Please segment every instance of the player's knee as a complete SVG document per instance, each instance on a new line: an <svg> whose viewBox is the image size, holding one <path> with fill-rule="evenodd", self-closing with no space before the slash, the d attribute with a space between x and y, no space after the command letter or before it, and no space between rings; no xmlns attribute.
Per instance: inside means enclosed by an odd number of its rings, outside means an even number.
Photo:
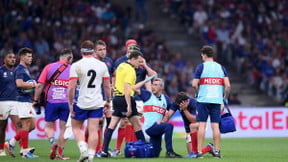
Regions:
<svg viewBox="0 0 288 162"><path fill-rule="evenodd" d="M141 124L136 122L136 123L133 124L133 127L135 131L138 131L142 129Z"/></svg>
<svg viewBox="0 0 288 162"><path fill-rule="evenodd" d="M127 124L128 123L126 119L121 119L120 122L120 128L125 128Z"/></svg>
<svg viewBox="0 0 288 162"><path fill-rule="evenodd" d="M35 123L33 122L32 121L30 125L29 132L30 132L35 129Z"/></svg>
<svg viewBox="0 0 288 162"><path fill-rule="evenodd" d="M198 124L196 123L191 123L189 126L191 133L197 132L198 130Z"/></svg>
<svg viewBox="0 0 288 162"><path fill-rule="evenodd" d="M21 121L18 121L15 125L16 130L18 130L22 128L22 124Z"/></svg>

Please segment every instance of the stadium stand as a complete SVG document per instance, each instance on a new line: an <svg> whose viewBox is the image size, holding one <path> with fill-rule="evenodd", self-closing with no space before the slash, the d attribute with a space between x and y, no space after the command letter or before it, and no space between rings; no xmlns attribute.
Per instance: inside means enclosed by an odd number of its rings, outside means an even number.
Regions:
<svg viewBox="0 0 288 162"><path fill-rule="evenodd" d="M39 1L35 0L17 0L13 1L3 0L0 5L0 30L1 34L0 43L0 56L9 51L17 52L22 46L31 47L35 50L33 64L30 69L32 74L35 78L45 65L56 60L56 51L64 47L72 48L76 60L80 58L79 43L86 39L92 40L103 39L108 45L108 55L114 60L125 53L124 43L126 39L133 38L137 40L141 47L149 64L158 72L160 77L164 78L166 85L165 91L172 98L178 91L187 90L192 97L193 93L190 89L195 64L188 61L187 57L180 52L175 53L167 42L156 34L153 28L149 28L149 14L143 16L144 24L135 21L133 8L132 4L124 7L117 1L110 3L106 0L95 1L91 0L83 1L72 0L68 1L52 0ZM163 11L169 11L172 20L177 18L181 26L186 28L188 34L200 39L207 44L214 45L218 54L218 61L230 65L246 79L247 84L257 87L263 92L281 102L287 101L287 89L288 85L287 74L287 67L288 61L287 52L288 20L288 1L273 1L263 0L260 4L257 0L245 1L234 1L221 0L216 2L212 0L202 1L180 0L166 0L164 4L154 0L155 4L165 6ZM144 8L143 13L147 12ZM236 62L231 64L232 60Z"/></svg>
<svg viewBox="0 0 288 162"><path fill-rule="evenodd" d="M177 17L180 24L186 27L188 34L200 39L207 44L213 45L217 49L218 57L218 61L227 65L231 65L245 80L248 85L256 87L261 91L265 93L279 103L287 103L288 82L287 78L288 52L288 43L287 39L288 33L288 1L273 1L265 0L261 1L253 0L249 1L235 0L230 1L224 0L215 1L215 0L200 1L180 0L166 0L164 5L165 7L163 11L170 13L172 18Z"/></svg>

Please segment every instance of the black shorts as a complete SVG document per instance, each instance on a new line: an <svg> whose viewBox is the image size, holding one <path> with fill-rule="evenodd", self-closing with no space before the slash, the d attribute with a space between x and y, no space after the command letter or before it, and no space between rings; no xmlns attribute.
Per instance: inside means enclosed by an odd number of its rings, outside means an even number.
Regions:
<svg viewBox="0 0 288 162"><path fill-rule="evenodd" d="M123 118L128 116L126 116L127 112L127 104L124 96L117 96L113 98L113 108L114 110L112 114L114 116L120 117ZM132 113L130 117L135 116L133 115L138 115L138 113L136 107L136 103L133 97L130 97L131 101Z"/></svg>

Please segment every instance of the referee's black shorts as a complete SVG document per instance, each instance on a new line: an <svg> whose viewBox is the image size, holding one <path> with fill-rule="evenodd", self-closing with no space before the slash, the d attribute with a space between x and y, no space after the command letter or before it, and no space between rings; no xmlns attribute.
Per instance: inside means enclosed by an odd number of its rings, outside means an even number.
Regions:
<svg viewBox="0 0 288 162"><path fill-rule="evenodd" d="M113 107L114 111L113 111L112 115L115 116L123 118L128 117L126 116L127 112L127 104L124 96L115 96L113 99ZM136 107L136 103L134 99L134 97L130 97L131 101L132 113L130 117L135 116L133 115L138 115L137 109Z"/></svg>

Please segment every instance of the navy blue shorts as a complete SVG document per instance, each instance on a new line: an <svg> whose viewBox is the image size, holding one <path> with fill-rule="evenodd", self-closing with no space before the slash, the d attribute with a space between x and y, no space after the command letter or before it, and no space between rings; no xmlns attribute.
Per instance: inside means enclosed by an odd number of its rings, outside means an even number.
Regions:
<svg viewBox="0 0 288 162"><path fill-rule="evenodd" d="M51 103L47 102L45 108L45 121L49 122L53 121L57 121L55 120L59 119L66 122L68 118L70 112L69 108L68 103Z"/></svg>
<svg viewBox="0 0 288 162"><path fill-rule="evenodd" d="M205 103L199 103L198 101L197 106L197 114L196 118L197 122L206 122L208 118L208 114L210 117L210 121L214 123L218 123L220 122L220 118L221 104Z"/></svg>
<svg viewBox="0 0 288 162"><path fill-rule="evenodd" d="M123 97L121 96L117 96L113 98L113 107L114 111L113 111L112 115L115 116L123 118L128 117L126 116L127 112L127 105L124 95ZM138 115L138 112L137 111L135 99L132 97L130 98L131 100L132 113L130 117L137 115Z"/></svg>
<svg viewBox="0 0 288 162"><path fill-rule="evenodd" d="M90 118L99 118L103 117L103 107L102 107L98 109L88 110L80 109L75 103L73 106L74 113L75 111L75 117L74 115L73 119L82 121L87 119Z"/></svg>

